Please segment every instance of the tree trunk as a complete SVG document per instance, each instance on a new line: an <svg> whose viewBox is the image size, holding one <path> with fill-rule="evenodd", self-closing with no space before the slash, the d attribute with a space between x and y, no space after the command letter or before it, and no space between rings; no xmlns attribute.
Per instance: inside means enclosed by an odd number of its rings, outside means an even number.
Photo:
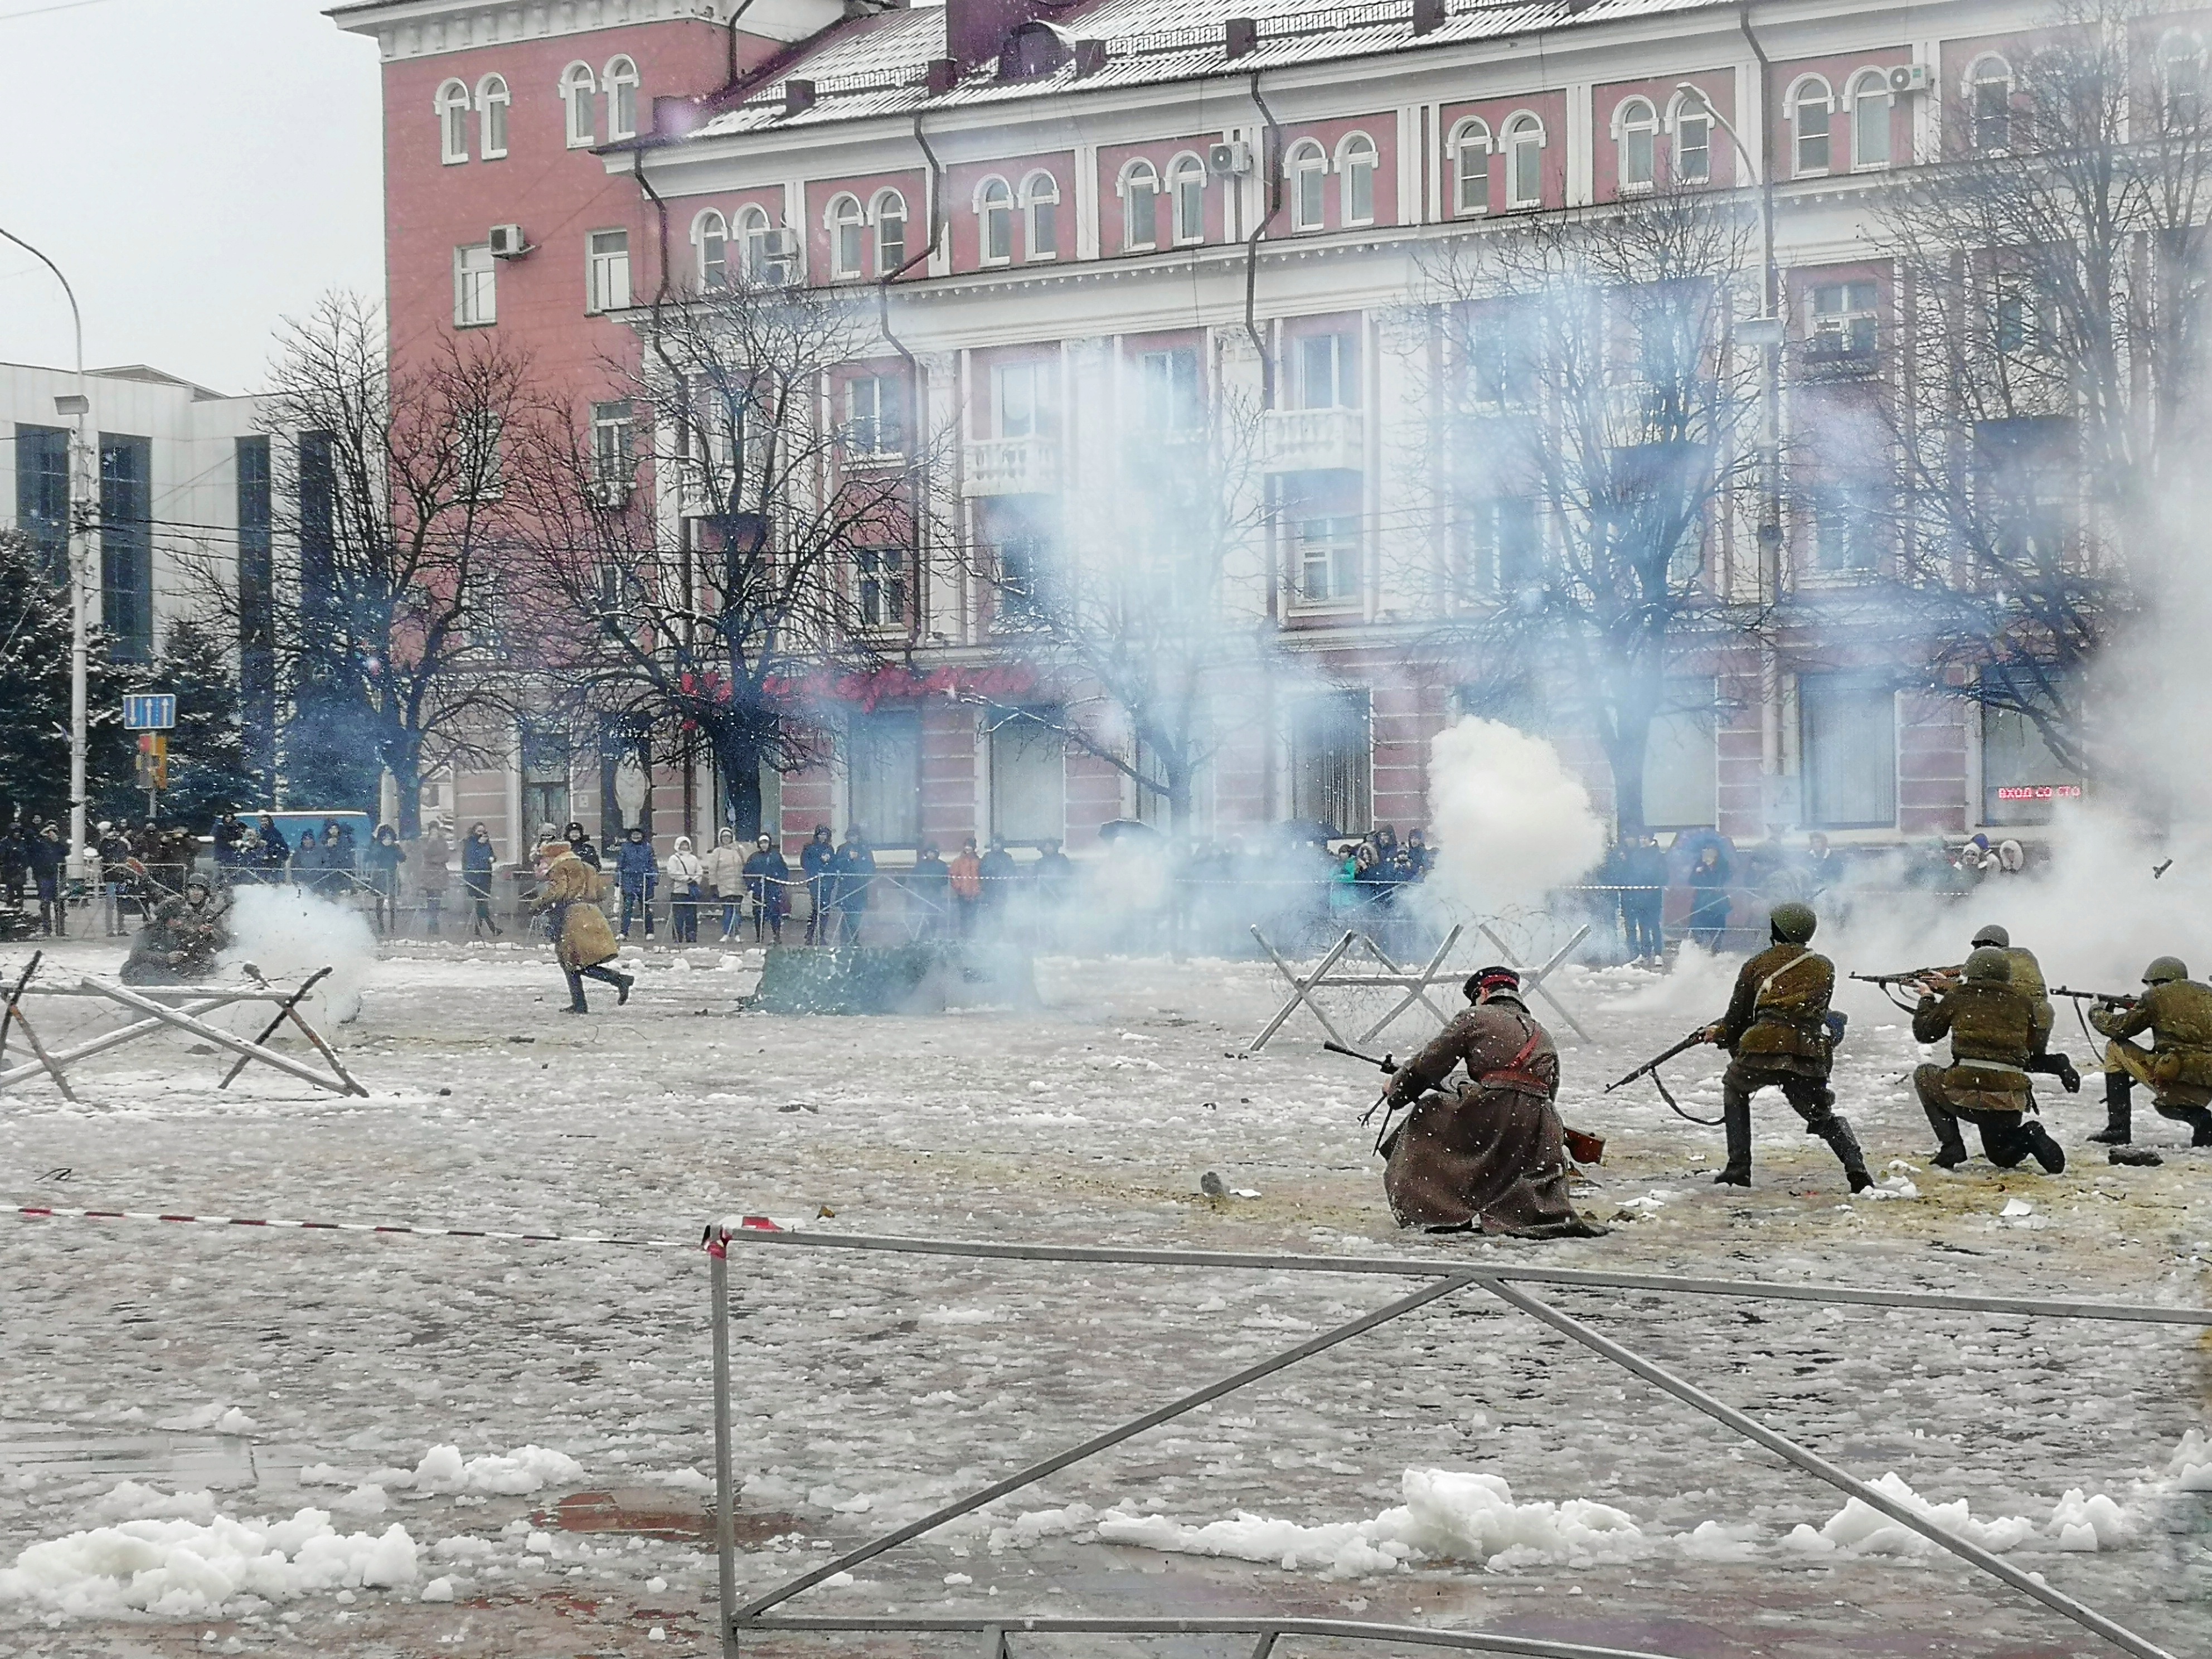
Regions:
<svg viewBox="0 0 2212 1659"><path fill-rule="evenodd" d="M1613 784L1614 815L1619 836L1625 836L1645 828L1645 772L1651 716L1648 711L1637 714L1617 714L1605 745Z"/></svg>
<svg viewBox="0 0 2212 1659"><path fill-rule="evenodd" d="M762 746L743 732L718 732L714 735L714 750L722 784L726 817L732 821L738 843L749 846L761 832L763 804L760 776ZM769 830L781 842L780 825Z"/></svg>
<svg viewBox="0 0 2212 1659"><path fill-rule="evenodd" d="M393 777L397 799L397 823L395 827L403 842L419 837L421 826L420 799L422 771L422 734L403 729L386 745L386 769Z"/></svg>

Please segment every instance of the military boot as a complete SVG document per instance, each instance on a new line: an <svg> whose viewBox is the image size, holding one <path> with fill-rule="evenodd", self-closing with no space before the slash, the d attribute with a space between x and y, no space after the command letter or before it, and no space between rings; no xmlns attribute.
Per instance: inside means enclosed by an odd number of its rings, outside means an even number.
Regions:
<svg viewBox="0 0 2212 1659"><path fill-rule="evenodd" d="M2124 1072L2108 1071L2104 1077L2108 1121L2105 1129L2092 1133L2087 1138L2091 1143L2112 1146L2129 1145L2131 1139L2131 1094L2133 1079Z"/></svg>
<svg viewBox="0 0 2212 1659"><path fill-rule="evenodd" d="M1729 1100L1724 1106L1724 1123L1728 1157L1726 1167L1714 1176L1714 1184L1725 1184L1748 1188L1752 1183L1752 1144L1749 1101L1747 1097L1741 1101Z"/></svg>
<svg viewBox="0 0 2212 1659"><path fill-rule="evenodd" d="M1968 1153L1960 1136L1958 1120L1923 1104L1923 1110L1937 1138L1938 1148L1929 1160L1936 1167L1947 1170L1957 1169L1967 1160Z"/></svg>
<svg viewBox="0 0 2212 1659"><path fill-rule="evenodd" d="M2023 1121L2022 1134L2030 1152L2047 1174L2056 1175L2063 1172L2067 1165L2064 1152L2038 1121L2029 1118Z"/></svg>
<svg viewBox="0 0 2212 1659"><path fill-rule="evenodd" d="M1875 1183L1866 1166L1863 1150L1848 1120L1843 1115L1832 1113L1820 1129L1816 1131L1835 1152L1844 1169L1851 1192L1855 1194L1870 1188Z"/></svg>
<svg viewBox="0 0 2212 1659"><path fill-rule="evenodd" d="M2191 1146L2198 1148L2212 1146L2212 1111L2200 1107L2182 1120L2191 1124L2192 1132Z"/></svg>

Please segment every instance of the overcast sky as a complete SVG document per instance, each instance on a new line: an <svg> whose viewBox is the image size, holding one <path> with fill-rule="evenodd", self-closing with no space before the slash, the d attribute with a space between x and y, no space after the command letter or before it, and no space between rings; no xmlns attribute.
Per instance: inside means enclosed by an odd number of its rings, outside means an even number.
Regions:
<svg viewBox="0 0 2212 1659"><path fill-rule="evenodd" d="M88 368L143 362L228 393L257 389L264 378L278 319L302 313L324 289L344 286L380 297L382 281L379 63L374 41L337 31L314 0L0 0L0 64L7 69L0 119L0 227L40 247L70 277L83 312ZM70 367L73 355L69 310L52 276L18 248L0 240L0 361Z"/></svg>

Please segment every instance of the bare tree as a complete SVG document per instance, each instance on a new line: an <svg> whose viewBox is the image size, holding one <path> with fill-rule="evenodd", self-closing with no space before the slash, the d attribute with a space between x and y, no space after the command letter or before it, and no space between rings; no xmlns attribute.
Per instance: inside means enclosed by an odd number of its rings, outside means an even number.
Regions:
<svg viewBox="0 0 2212 1659"><path fill-rule="evenodd" d="M1881 222L1901 281L1902 372L1887 422L1902 477L1898 536L1906 608L1934 646L1926 659L1930 687L2025 716L2062 764L2086 775L2125 755L2090 685L2096 661L2173 592L2176 556L2191 543L2178 512L2196 499L2204 451L2207 303L2212 294L2212 141L2202 46L2194 33L2166 37L2171 15L2139 0L2067 0L2031 49L1976 64L1939 166L1909 173L1888 192Z"/></svg>
<svg viewBox="0 0 2212 1659"><path fill-rule="evenodd" d="M808 713L807 689L825 675L874 668L912 648L921 611L923 534L930 519L928 446L918 434L913 375L879 335L870 313L845 290L748 283L659 300L644 321L641 366L620 372L590 422L553 422L540 429L527 495L543 582L536 600L540 656L576 705L678 753L699 744L715 760L727 815L747 838L761 827L763 767L791 771L819 758L824 737Z"/></svg>
<svg viewBox="0 0 2212 1659"><path fill-rule="evenodd" d="M380 309L349 294L331 294L303 320L287 323L266 403L266 423L274 438L275 530L298 554L288 602L276 607L272 658L281 694L289 702L283 760L290 797L373 807L381 770L395 779L403 834L418 830L420 784L425 772L452 762L489 759L481 746L511 706L514 676L499 634L501 597L516 580L514 539L501 521L507 436L531 419L525 365L487 338L442 338L404 366L389 360ZM218 614L235 626L240 593L210 560L203 560L198 582Z"/></svg>
<svg viewBox="0 0 2212 1659"><path fill-rule="evenodd" d="M1619 823L1644 823L1645 753L1654 718L1675 710L1668 683L1687 654L1757 627L1765 611L1727 556L1733 504L1759 481L1762 363L1730 337L1753 265L1741 207L1697 189L1662 185L1653 193L1571 219L1549 215L1507 229L1455 239L1429 260L1425 295L1438 322L1439 444L1449 461L1443 537L1447 611L1426 641L1432 654L1476 665L1473 700L1499 713L1534 714L1595 738L1610 763Z"/></svg>
<svg viewBox="0 0 2212 1659"><path fill-rule="evenodd" d="M1267 510L1261 477L1259 412L1235 393L1203 394L1195 353L1158 356L1121 440L1121 470L1143 487L1116 489L1094 515L1078 495L1063 529L1018 550L971 540L963 555L989 599L993 635L1023 654L1044 677L1039 698L1018 708L983 700L990 721L1036 725L1130 779L1140 796L1164 806L1172 832L1184 836L1193 824L1196 790L1208 767L1263 707L1251 688L1280 664L1267 608L1263 556Z"/></svg>

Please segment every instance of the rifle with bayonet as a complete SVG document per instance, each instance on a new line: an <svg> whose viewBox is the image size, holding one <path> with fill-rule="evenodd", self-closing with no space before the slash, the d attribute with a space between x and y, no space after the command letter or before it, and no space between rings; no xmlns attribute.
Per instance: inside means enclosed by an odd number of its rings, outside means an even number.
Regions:
<svg viewBox="0 0 2212 1659"><path fill-rule="evenodd" d="M1705 1127L1714 1127L1722 1120L1700 1120L1684 1111L1667 1087L1658 1068L1666 1062L1710 1041L1710 1028L1702 1026L1673 1045L1605 1087L1602 1092L1608 1094L1648 1074L1664 1103L1680 1116Z"/></svg>
<svg viewBox="0 0 2212 1659"><path fill-rule="evenodd" d="M2124 1008L2133 1008L2141 999L2136 994L2116 994L2076 989L2063 987L2049 987L2046 994L2051 997L2065 997L2079 1002L2094 1002L2100 1005Z"/></svg>

